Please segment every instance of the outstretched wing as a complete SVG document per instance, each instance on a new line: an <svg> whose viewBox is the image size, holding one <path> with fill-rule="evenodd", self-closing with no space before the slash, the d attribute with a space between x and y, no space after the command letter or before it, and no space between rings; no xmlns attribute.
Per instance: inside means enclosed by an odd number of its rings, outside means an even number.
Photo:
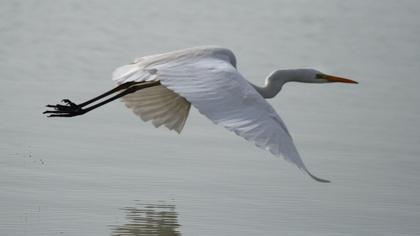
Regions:
<svg viewBox="0 0 420 236"><path fill-rule="evenodd" d="M268 102L247 82L226 57L222 55L195 55L191 58L176 58L172 60L166 57L163 63L156 62L143 66L126 77L115 75L114 79L120 83L127 81L138 81L155 80L159 80L161 84L187 100L203 114L216 124L220 125L251 142L260 148L268 150L275 156L282 156L315 179L322 182L327 182L314 176L306 168L298 153L291 137L284 123Z"/></svg>

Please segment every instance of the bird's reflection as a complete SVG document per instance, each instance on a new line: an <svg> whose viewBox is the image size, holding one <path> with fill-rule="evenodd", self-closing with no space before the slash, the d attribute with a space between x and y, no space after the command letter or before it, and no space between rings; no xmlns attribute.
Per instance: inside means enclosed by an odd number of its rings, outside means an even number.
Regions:
<svg viewBox="0 0 420 236"><path fill-rule="evenodd" d="M126 217L129 222L123 225L119 226L113 226L112 232L111 236L181 236L181 233L176 230L180 226L177 221L177 214L175 210L175 205L165 204L138 204L134 207L121 208L126 213Z"/></svg>

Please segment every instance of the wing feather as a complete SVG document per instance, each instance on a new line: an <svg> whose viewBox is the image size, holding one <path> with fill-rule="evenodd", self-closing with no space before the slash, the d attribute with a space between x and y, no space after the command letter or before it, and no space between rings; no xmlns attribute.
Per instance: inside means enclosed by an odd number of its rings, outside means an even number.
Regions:
<svg viewBox="0 0 420 236"><path fill-rule="evenodd" d="M163 125L169 129L174 130L179 133L182 131L189 113L190 103L172 91L163 86L155 86L129 94L123 97L122 100L126 105L129 108L144 121L148 121L151 120L153 125L156 127Z"/></svg>
<svg viewBox="0 0 420 236"><path fill-rule="evenodd" d="M300 169L306 172L317 181L328 182L314 176L307 170L284 123L272 107L243 77L237 70L233 62L237 62L232 57L232 53L226 49L216 48L212 50L204 49L198 49L194 51L176 52L172 54L163 54L141 60L137 65L115 70L114 80L120 83L131 81L145 81L153 79L159 80L162 85L156 89L166 88L174 94L173 100L177 96L186 100L178 104L181 112L172 119L168 119L169 114L173 114L172 110L177 110L175 107L163 104L167 101L163 98L156 102L162 102L161 106L157 105L144 109L140 108L142 103L137 101L148 98L143 96L132 100L123 98L129 107L135 107L135 111L143 120L156 119L155 127L164 124L171 124L175 127L179 127L178 122L182 122L182 127L185 122L190 102L200 112L216 124L220 125L249 141L254 143L258 147L269 151L276 156L281 156L288 161L293 163ZM157 112L156 109L164 109L162 113ZM162 114L165 118L157 118Z"/></svg>

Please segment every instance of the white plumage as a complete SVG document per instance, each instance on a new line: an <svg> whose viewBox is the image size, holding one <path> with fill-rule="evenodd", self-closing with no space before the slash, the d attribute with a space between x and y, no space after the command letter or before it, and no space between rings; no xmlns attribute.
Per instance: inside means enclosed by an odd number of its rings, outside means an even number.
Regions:
<svg viewBox="0 0 420 236"><path fill-rule="evenodd" d="M284 123L272 107L236 69L236 60L231 50L215 47L200 47L140 58L132 64L120 67L113 73L113 80L120 84L128 82L159 81L163 85L152 88L144 89L123 97L123 102L145 121L151 120L155 126L164 125L169 128L180 132L187 117L190 103L213 122L224 127L251 142L260 148L268 150L275 156L282 156L288 161L292 162L299 168L309 173L298 153L290 135ZM159 107L163 108L164 118L162 119ZM179 106L179 110L171 108Z"/></svg>
<svg viewBox="0 0 420 236"><path fill-rule="evenodd" d="M293 163L316 180L322 182L330 182L316 177L309 172L302 161L287 129L284 123L269 103L264 99L274 97L282 88L285 83L292 81L308 83L324 83L333 82L358 83L349 79L328 75L312 69L276 70L268 76L264 87L259 87L248 82L236 69L236 58L230 50L218 47L197 47L161 54L148 56L137 59L131 64L119 67L113 72L113 78L119 85L115 88L80 104L76 104L68 99L61 100L66 104L46 105L54 109L43 112L50 117L71 117L81 115L121 97L128 108L132 109L142 120L147 121L151 120L155 127L164 126L179 133L182 131L188 116L191 104L216 124L224 127L260 147L269 151L276 156L282 156L288 161Z"/></svg>
<svg viewBox="0 0 420 236"><path fill-rule="evenodd" d="M188 116L190 107L190 103L184 98L163 86L156 86L127 95L122 98L128 108L132 109L134 113L140 117L144 121L152 120L152 124L156 127L163 125L169 129L174 130L179 133L182 131Z"/></svg>

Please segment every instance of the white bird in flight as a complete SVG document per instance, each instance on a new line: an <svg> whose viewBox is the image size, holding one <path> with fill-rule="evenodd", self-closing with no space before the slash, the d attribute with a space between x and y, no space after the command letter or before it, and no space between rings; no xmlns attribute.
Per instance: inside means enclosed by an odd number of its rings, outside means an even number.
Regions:
<svg viewBox="0 0 420 236"><path fill-rule="evenodd" d="M288 161L293 163L311 177L320 182L330 182L312 175L304 164L285 125L273 108L265 99L274 97L282 88L284 84L291 81L309 83L326 83L333 82L358 83L349 79L328 75L313 69L303 69L277 70L269 74L265 81L265 87L256 86L245 79L236 68L236 58L231 50L218 47L206 46L185 49L161 54L147 56L136 59L133 63L119 67L114 71L112 79L119 85L115 88L83 103L76 104L67 99L62 100L63 104L46 105L54 110L44 111L51 117L71 117L81 115L116 99L121 98L129 108L144 121L151 120L154 127L164 126L179 133L181 132L188 116L191 104L214 123L220 125L251 142L258 147L269 151L276 156L281 156Z"/></svg>

